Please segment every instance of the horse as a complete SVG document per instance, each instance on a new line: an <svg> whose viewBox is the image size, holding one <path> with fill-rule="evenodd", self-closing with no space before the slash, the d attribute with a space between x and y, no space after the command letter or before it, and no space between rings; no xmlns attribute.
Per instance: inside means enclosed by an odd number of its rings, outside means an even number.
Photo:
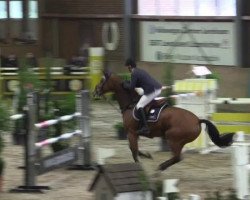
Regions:
<svg viewBox="0 0 250 200"><path fill-rule="evenodd" d="M201 125L203 122L206 126L208 135L214 144L221 148L230 146L233 142L233 137L235 133L230 133L220 134L215 125L210 121L206 119L200 119L193 113L184 109L172 106L168 106L162 110L157 121L148 123L150 131L148 138L161 137L165 138L168 145L172 152L172 157L169 159L163 162L158 166L158 170L162 171L182 160L182 150L185 145L195 140L201 134ZM135 162L139 162L138 156L147 156L138 149L138 142L139 136L136 132L140 123L133 117L134 100L133 96L134 96L133 92L122 87L123 80L118 75L108 72L104 72L104 75L100 81L95 87L93 93L94 97L101 97L108 92L113 92L115 95L119 105L122 114L124 127L126 131L130 149L132 153L132 156Z"/></svg>

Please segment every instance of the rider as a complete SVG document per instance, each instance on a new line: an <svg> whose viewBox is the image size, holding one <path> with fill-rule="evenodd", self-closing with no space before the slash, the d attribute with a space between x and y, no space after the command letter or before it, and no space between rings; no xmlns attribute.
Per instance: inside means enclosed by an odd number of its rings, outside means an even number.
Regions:
<svg viewBox="0 0 250 200"><path fill-rule="evenodd" d="M138 110L140 122L142 123L142 128L136 132L139 134L144 134L148 135L150 131L149 130L144 110L144 107L149 103L156 97L161 93L162 85L149 75L145 70L137 68L135 61L131 59L127 59L125 63L126 68L127 67L131 74L131 82L124 82L122 86L126 89L130 89L141 88L145 91L136 105L136 109Z"/></svg>

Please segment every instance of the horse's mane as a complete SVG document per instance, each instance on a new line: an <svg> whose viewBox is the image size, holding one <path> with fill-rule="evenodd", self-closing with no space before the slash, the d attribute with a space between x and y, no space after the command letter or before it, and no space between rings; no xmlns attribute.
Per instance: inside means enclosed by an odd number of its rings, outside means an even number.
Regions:
<svg viewBox="0 0 250 200"><path fill-rule="evenodd" d="M123 111L134 106L138 101L139 99L139 95L133 90L124 89L122 85L123 82L122 78L117 75L112 73L109 78L115 86L114 90L113 92L115 93L115 97L119 104L122 111Z"/></svg>

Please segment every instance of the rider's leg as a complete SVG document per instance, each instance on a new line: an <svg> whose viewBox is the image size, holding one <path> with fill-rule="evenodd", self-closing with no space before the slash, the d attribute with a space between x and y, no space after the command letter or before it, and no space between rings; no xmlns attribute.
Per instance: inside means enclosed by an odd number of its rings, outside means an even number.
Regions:
<svg viewBox="0 0 250 200"><path fill-rule="evenodd" d="M144 134L148 135L150 131L148 127L148 126L144 110L143 108L140 108L138 109L140 121L142 124L141 130L140 128L137 132L139 134Z"/></svg>
<svg viewBox="0 0 250 200"><path fill-rule="evenodd" d="M136 106L137 111L138 109L140 121L142 124L142 125L141 129L136 132L139 134L143 134L143 133L147 135L150 132L147 122L144 110L144 107L156 97L160 94L161 90L156 90L156 91L152 93L147 95L143 95L139 101Z"/></svg>

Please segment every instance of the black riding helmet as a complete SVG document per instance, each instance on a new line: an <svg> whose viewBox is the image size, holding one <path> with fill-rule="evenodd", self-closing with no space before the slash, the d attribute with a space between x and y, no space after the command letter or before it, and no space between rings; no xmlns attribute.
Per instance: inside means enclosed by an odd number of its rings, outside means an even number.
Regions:
<svg viewBox="0 0 250 200"><path fill-rule="evenodd" d="M130 58L126 60L125 65L126 66L131 66L132 68L136 68L136 64L134 60Z"/></svg>

